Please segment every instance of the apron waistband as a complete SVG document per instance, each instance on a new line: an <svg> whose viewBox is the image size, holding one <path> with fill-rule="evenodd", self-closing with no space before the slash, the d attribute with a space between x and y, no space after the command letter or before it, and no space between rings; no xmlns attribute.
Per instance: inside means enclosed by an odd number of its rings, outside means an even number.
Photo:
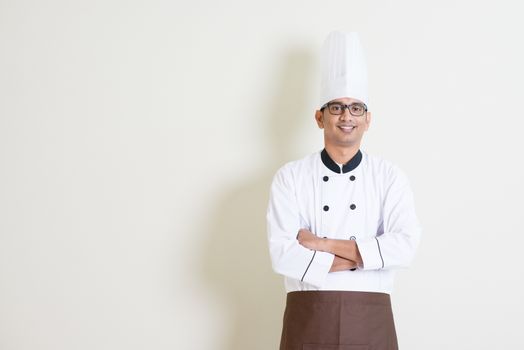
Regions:
<svg viewBox="0 0 524 350"><path fill-rule="evenodd" d="M367 305L383 305L387 306L391 305L390 295L386 293L374 292L346 291L294 291L287 294L287 303L293 303L297 302L304 303L318 303L338 301L344 303L346 302Z"/></svg>

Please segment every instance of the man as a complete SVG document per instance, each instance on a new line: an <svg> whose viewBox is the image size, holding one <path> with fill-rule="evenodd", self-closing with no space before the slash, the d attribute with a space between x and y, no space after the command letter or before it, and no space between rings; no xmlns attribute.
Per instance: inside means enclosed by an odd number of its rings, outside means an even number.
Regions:
<svg viewBox="0 0 524 350"><path fill-rule="evenodd" d="M299 160L287 163L278 170L273 179L267 216L269 246L273 269L284 276L287 295L280 350L305 349L364 349L391 350L398 349L397 340L390 300L395 269L408 266L412 260L418 245L421 231L414 207L414 198L406 175L390 162L360 150L361 139L371 123L371 114L368 110L367 71L363 50L356 33L331 32L322 49L322 75L320 108L315 113L316 124L324 133L324 149Z"/></svg>

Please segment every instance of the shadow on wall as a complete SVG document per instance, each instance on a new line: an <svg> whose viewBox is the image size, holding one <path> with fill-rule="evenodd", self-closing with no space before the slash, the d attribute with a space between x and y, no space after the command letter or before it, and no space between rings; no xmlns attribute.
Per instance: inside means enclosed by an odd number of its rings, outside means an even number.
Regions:
<svg viewBox="0 0 524 350"><path fill-rule="evenodd" d="M231 323L224 328L230 331L224 336L226 343L221 347L225 350L261 350L278 349L286 294L284 289L283 278L272 271L269 255L265 219L271 181L276 170L290 159L292 139L297 136L295 131L308 120L313 123L313 112L304 110L306 95L306 87L311 86L312 54L305 50L293 50L283 57L281 69L276 79L278 85L272 90L276 92L269 104L269 110L262 109L258 117L268 121L268 131L267 143L262 146L273 150L271 158L265 161L264 170L255 174L244 182L224 190L222 197L216 204L216 212L209 222L209 226L206 233L208 237L202 258L204 282L229 305ZM312 116L304 119L304 113Z"/></svg>

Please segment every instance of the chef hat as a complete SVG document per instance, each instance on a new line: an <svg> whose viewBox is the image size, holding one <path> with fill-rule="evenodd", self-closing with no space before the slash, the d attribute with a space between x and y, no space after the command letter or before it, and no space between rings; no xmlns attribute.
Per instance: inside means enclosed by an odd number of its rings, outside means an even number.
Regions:
<svg viewBox="0 0 524 350"><path fill-rule="evenodd" d="M346 97L354 98L368 104L368 92L367 69L363 48L356 32L347 33L338 31L330 32L323 45L321 56L321 81L320 106L334 99Z"/></svg>

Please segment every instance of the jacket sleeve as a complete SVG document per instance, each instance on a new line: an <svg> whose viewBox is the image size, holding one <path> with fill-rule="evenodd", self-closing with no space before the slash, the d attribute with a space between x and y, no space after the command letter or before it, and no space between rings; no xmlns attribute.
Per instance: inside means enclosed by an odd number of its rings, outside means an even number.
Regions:
<svg viewBox="0 0 524 350"><path fill-rule="evenodd" d="M297 239L297 234L301 228L307 228L305 220L301 219L297 200L295 183L290 169L284 165L274 176L271 187L269 203L267 211L267 229L270 254L273 270L281 275L307 283L317 287L321 287L333 263L334 255L329 253L310 250L300 245Z"/></svg>
<svg viewBox="0 0 524 350"><path fill-rule="evenodd" d="M420 240L421 228L415 212L414 197L406 176L398 167L394 166L386 183L386 188L382 211L383 215L382 230L380 229L376 236L362 239L357 239L357 245L363 261L363 266L360 268L366 270L379 269L385 269L403 267L408 267L413 259Z"/></svg>

